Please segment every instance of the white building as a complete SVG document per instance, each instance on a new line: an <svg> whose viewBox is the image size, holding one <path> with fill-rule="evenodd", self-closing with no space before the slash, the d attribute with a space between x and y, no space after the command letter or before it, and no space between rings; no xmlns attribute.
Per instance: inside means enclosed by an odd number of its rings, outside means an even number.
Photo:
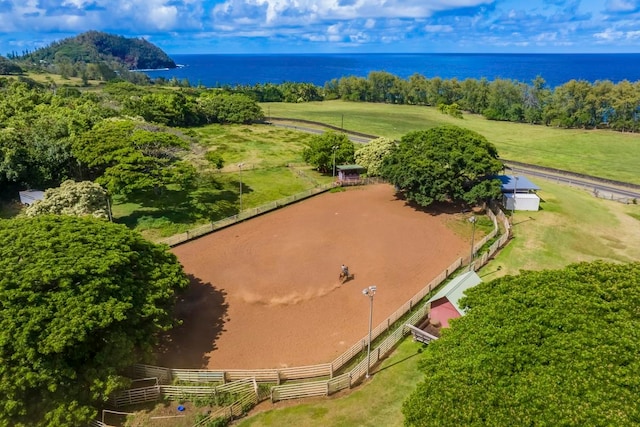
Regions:
<svg viewBox="0 0 640 427"><path fill-rule="evenodd" d="M541 188L523 176L507 175L500 175L495 177L500 180L502 184L503 204L504 208L509 211L539 211L540 198L534 193Z"/></svg>
<svg viewBox="0 0 640 427"><path fill-rule="evenodd" d="M24 205L28 206L44 198L44 191L38 190L25 190L19 192L20 202Z"/></svg>

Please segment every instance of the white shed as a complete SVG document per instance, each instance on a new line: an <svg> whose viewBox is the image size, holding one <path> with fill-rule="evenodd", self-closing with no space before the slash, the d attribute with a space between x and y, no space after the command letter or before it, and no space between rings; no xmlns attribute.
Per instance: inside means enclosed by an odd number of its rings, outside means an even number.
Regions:
<svg viewBox="0 0 640 427"><path fill-rule="evenodd" d="M30 205L44 198L44 191L38 190L25 190L19 192L20 202L24 205Z"/></svg>
<svg viewBox="0 0 640 427"><path fill-rule="evenodd" d="M533 193L503 193L503 205L507 211L538 211L539 209L540 197Z"/></svg>

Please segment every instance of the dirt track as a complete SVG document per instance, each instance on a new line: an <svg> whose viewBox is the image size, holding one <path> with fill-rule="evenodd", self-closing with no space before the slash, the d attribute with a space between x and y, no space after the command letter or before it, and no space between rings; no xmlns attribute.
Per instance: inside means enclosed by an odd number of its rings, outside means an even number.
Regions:
<svg viewBox="0 0 640 427"><path fill-rule="evenodd" d="M415 209L395 197L392 187L385 184L351 188L344 192L326 193L250 220L174 248L174 252L192 277L192 284L177 307L177 316L185 320L183 325L174 330L165 352L159 355L159 365L178 368L243 369L297 366L329 362L368 334L369 299L362 295L362 289L374 284L379 289L374 299L373 324L379 324L455 260L466 253L469 244L446 227L447 214L435 215ZM337 281L341 263L347 264L356 277L343 285Z"/></svg>

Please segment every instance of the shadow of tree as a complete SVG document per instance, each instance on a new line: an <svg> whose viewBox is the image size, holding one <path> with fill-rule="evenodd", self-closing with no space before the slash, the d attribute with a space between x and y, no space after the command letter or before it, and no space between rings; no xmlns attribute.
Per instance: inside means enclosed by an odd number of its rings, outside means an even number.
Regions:
<svg viewBox="0 0 640 427"><path fill-rule="evenodd" d="M166 190L161 194L157 195L146 193L133 193L122 199L122 202L136 203L141 207L126 215L119 217L116 221L125 225L131 229L146 223L155 224L162 222L169 224L191 224L203 219L214 221L223 219L238 213L239 209L239 182L235 182L235 189L232 185L224 185L214 182L186 190ZM243 193L248 194L255 190L243 183Z"/></svg>
<svg viewBox="0 0 640 427"><path fill-rule="evenodd" d="M406 205L417 211L429 214L434 216L444 214L452 214L468 212L470 209L467 205L460 202L443 202L435 201L426 207L422 206L415 202L407 200L402 193L398 192L395 195L395 199L404 201Z"/></svg>
<svg viewBox="0 0 640 427"><path fill-rule="evenodd" d="M195 369L206 368L209 362L207 354L216 349L216 340L224 330L224 325L227 319L228 304L226 300L227 293L204 281L190 274L190 285L178 298L174 311L174 318L182 323L161 337L160 344L157 350L158 362L163 366L175 368L190 368Z"/></svg>

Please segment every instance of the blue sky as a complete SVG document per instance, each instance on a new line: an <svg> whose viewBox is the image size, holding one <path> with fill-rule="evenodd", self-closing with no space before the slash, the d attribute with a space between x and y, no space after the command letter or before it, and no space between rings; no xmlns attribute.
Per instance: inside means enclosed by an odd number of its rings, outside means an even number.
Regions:
<svg viewBox="0 0 640 427"><path fill-rule="evenodd" d="M640 0L0 0L0 54L37 48L57 40L89 30L98 30L130 37L144 37L169 53L373 53L377 52L472 53L578 53L601 52L605 53L640 52Z"/></svg>

